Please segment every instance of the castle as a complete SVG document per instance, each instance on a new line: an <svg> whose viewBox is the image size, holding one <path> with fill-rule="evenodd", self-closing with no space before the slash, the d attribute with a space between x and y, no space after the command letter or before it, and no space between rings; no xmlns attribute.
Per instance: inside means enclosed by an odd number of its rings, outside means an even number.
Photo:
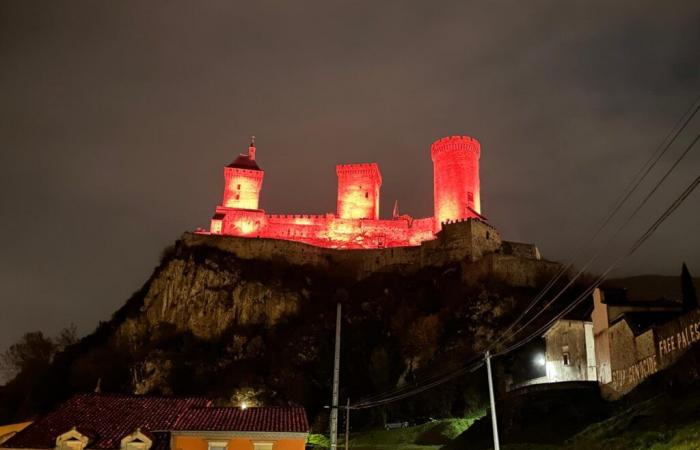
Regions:
<svg viewBox="0 0 700 450"><path fill-rule="evenodd" d="M434 170L434 216L425 218L414 218L408 215L400 215L395 205L392 219L379 219L380 193L382 179L378 164L370 163L337 165L338 184L336 212L319 215L294 214L286 215L268 214L258 206L265 172L258 166L254 138L246 154L241 154L230 164L224 168L225 183L222 203L217 208L210 225L210 234L244 237L254 237L301 242L319 247L342 249L370 249L417 246L426 241L434 240L445 224L465 221L469 219L485 220L481 215L479 169L480 145L477 140L467 136L452 136L437 140L430 146Z"/></svg>

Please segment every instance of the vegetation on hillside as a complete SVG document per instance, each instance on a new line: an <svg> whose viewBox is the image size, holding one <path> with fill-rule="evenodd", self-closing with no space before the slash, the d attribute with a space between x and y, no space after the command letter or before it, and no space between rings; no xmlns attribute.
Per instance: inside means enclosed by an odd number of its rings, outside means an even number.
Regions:
<svg viewBox="0 0 700 450"><path fill-rule="evenodd" d="M138 384L139 392L172 395L204 395L222 404L235 404L242 391L251 393L255 404L300 404L306 407L315 429L324 429L327 422L326 400L330 389L336 302L343 303L343 328L341 398L358 399L430 376L451 371L478 353L538 290L533 287L512 287L488 278L477 282L464 278L462 264L426 268L409 276L393 273L376 274L358 282L342 273L289 265L282 261L241 260L227 252L203 246L191 247L179 243L163 253L163 260L146 283L113 316L93 333L56 355L41 374L32 376L22 371L0 391L0 421L21 420L49 409L76 392L93 390L100 379L103 392L133 392ZM462 417L482 408L485 400L484 377L480 373L463 377L405 401L360 413L353 424L360 426L421 416ZM249 311L276 300L275 295L283 295L297 303L291 311L274 320L250 321L241 313L206 339L197 335L183 323L161 320L161 309L187 307L187 319L200 318L200 328L219 326L213 319L243 306L235 302L247 300ZM178 300L169 305L145 302L156 282ZM202 274L232 281L228 284L188 285L189 281ZM196 289L219 289L222 295L203 297Z"/></svg>

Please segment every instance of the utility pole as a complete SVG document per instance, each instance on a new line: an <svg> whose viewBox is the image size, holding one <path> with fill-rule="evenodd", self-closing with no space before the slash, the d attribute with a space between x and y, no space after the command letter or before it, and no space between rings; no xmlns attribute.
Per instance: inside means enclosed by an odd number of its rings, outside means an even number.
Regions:
<svg viewBox="0 0 700 450"><path fill-rule="evenodd" d="M347 400L346 407L345 432L345 450L349 450L349 434L350 406L350 399L348 396Z"/></svg>
<svg viewBox="0 0 700 450"><path fill-rule="evenodd" d="M337 303L336 331L335 342L334 367L333 377L332 400L330 415L330 450L337 450L338 411L339 375L340 350L341 328L341 304Z"/></svg>
<svg viewBox="0 0 700 450"><path fill-rule="evenodd" d="M485 354L485 357L487 369L488 382L490 402L493 434L494 450L500 450L500 446L499 442L497 421L496 408L494 394L491 365L490 358L490 353L488 349Z"/></svg>

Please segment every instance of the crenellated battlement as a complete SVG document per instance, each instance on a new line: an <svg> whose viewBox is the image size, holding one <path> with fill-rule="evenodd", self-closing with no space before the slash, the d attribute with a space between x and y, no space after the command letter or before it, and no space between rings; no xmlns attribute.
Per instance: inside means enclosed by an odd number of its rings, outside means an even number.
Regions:
<svg viewBox="0 0 700 450"><path fill-rule="evenodd" d="M378 179L381 185L381 174L378 165L375 163L354 163L352 164L341 164L336 166L336 172L338 177L363 175Z"/></svg>
<svg viewBox="0 0 700 450"><path fill-rule="evenodd" d="M451 136L436 140L431 146L431 156L434 161L436 157L441 157L442 155L457 151L458 152L464 151L475 152L477 159L480 157L480 144L478 140L468 136Z"/></svg>
<svg viewBox="0 0 700 450"><path fill-rule="evenodd" d="M480 145L477 140L467 136L450 136L435 141L431 147L434 171L434 215L418 219L406 214L393 214L392 219L381 219L380 214L380 194L382 178L379 166L375 163L337 164L337 199L335 212L323 214L267 214L258 204L264 174L255 157L255 148L251 145L247 154L240 154L224 171L225 185L223 203L218 206L210 224L210 233L251 238L265 238L301 242L326 248L345 249L368 249L414 247L438 239L442 228L447 229L451 239L460 240L462 231L468 232L474 225L467 224L469 219L484 219L480 212L480 188L478 164ZM497 235L494 229L488 235Z"/></svg>

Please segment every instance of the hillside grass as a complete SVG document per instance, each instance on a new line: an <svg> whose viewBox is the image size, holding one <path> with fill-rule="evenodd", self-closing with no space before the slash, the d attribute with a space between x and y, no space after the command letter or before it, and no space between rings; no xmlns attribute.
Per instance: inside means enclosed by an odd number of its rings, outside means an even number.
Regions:
<svg viewBox="0 0 700 450"><path fill-rule="evenodd" d="M532 444L516 444L502 445L503 450L668 450L700 450L700 389L696 388L681 392L663 394L621 410L611 418L591 425L562 445ZM482 416L483 412L472 417L457 419L444 419L408 428L388 430L369 430L351 434L350 447L355 450L438 450L472 425L475 420ZM309 442L317 444L314 448L324 449L329 447L328 438L320 435L312 435ZM340 435L339 440L343 449L344 436Z"/></svg>
<svg viewBox="0 0 700 450"><path fill-rule="evenodd" d="M387 450L391 449L404 450L437 450L458 436L469 427L485 413L482 411L465 418L457 418L443 419L411 427L387 430L383 429L370 430L351 433L349 443L349 447L355 450ZM314 449L324 449L330 447L328 438L322 435L314 434L309 437L308 443L313 444ZM340 449L344 444L344 435L340 434L339 439Z"/></svg>
<svg viewBox="0 0 700 450"><path fill-rule="evenodd" d="M700 390L695 389L674 394L665 393L625 409L607 420L591 425L562 445L514 444L505 446L504 450L557 450L561 449L580 450L700 450Z"/></svg>

